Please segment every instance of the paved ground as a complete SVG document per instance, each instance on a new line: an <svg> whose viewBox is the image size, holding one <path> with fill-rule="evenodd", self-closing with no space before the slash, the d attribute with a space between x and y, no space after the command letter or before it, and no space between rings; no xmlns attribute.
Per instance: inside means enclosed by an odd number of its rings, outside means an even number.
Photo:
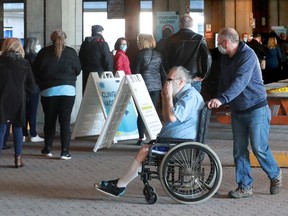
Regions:
<svg viewBox="0 0 288 216"><path fill-rule="evenodd" d="M43 143L25 143L23 154L23 159L26 166L19 169L13 167L13 149L3 151L0 160L0 216L10 216L61 215L81 216L132 215L155 215L159 216L182 215L219 215L224 216L235 215L239 216L262 215L288 215L288 170L283 168L284 181L282 193L275 195L269 195L269 181L264 172L259 168L253 168L254 186L254 196L250 198L237 200L228 198L226 193L237 187L234 180L234 168L232 154L231 130L229 125L220 125L212 119L207 143L217 154L221 160L223 168L223 179L219 191L219 196L214 197L203 203L195 205L188 205L178 204L165 194L158 180L152 180L151 183L155 188L159 196L158 202L153 205L147 205L142 194L143 186L139 178L129 185L125 196L121 198L114 198L106 196L93 189L93 182L117 177L121 175L132 160L139 147L134 145L134 141L127 141L112 145L111 149L100 149L96 154L92 150L97 138L95 137L78 138L71 143L71 149L72 159L67 161L59 160L60 153L59 148L59 139L54 143L53 158L43 158L40 153ZM287 150L288 126L272 126L270 140L272 150Z"/></svg>

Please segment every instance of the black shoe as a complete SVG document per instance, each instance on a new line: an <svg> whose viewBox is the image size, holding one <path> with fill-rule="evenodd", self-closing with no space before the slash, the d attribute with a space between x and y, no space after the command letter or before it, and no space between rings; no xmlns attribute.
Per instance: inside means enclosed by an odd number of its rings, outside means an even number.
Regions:
<svg viewBox="0 0 288 216"><path fill-rule="evenodd" d="M4 144L3 143L2 150L10 149L12 147L8 146L10 145Z"/></svg>
<svg viewBox="0 0 288 216"><path fill-rule="evenodd" d="M99 191L105 194L115 197L119 197L124 195L126 188L124 187L118 188L117 185L118 179L114 180L104 181L102 181L100 185L97 183L94 184L95 188Z"/></svg>
<svg viewBox="0 0 288 216"><path fill-rule="evenodd" d="M41 154L46 157L52 157L53 156L51 152L44 148L45 149L41 150Z"/></svg>
<svg viewBox="0 0 288 216"><path fill-rule="evenodd" d="M64 160L68 160L72 158L70 154L68 153L61 153L60 159Z"/></svg>
<svg viewBox="0 0 288 216"><path fill-rule="evenodd" d="M138 139L137 143L136 144L136 145L141 146L145 143L144 142L142 139Z"/></svg>

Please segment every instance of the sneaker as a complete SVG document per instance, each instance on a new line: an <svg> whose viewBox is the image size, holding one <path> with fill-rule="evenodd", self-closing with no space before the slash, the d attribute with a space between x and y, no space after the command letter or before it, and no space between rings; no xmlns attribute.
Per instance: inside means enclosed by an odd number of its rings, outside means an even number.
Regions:
<svg viewBox="0 0 288 216"><path fill-rule="evenodd" d="M253 194L252 187L248 189L246 189L238 187L235 191L231 191L228 193L228 197L233 198L245 198L252 197Z"/></svg>
<svg viewBox="0 0 288 216"><path fill-rule="evenodd" d="M44 138L42 138L37 135L34 137L31 136L30 141L33 142L40 142L44 141Z"/></svg>
<svg viewBox="0 0 288 216"><path fill-rule="evenodd" d="M60 159L64 160L68 160L72 158L70 154L68 153L64 153L66 154L61 154Z"/></svg>
<svg viewBox="0 0 288 216"><path fill-rule="evenodd" d="M282 183L282 170L280 170L280 172L278 176L277 175L276 179L270 181L270 194L276 194L280 192L281 191Z"/></svg>
<svg viewBox="0 0 288 216"><path fill-rule="evenodd" d="M126 188L124 187L118 188L117 185L118 179L114 180L104 181L102 181L100 185L97 183L94 184L95 189L105 194L110 196L117 197L123 196L126 190Z"/></svg>
<svg viewBox="0 0 288 216"><path fill-rule="evenodd" d="M136 144L136 145L141 146L145 143L144 142L142 139L138 139L137 143Z"/></svg>
<svg viewBox="0 0 288 216"><path fill-rule="evenodd" d="M48 157L52 157L53 156L51 152L46 149L42 149L44 150L41 150L42 155Z"/></svg>

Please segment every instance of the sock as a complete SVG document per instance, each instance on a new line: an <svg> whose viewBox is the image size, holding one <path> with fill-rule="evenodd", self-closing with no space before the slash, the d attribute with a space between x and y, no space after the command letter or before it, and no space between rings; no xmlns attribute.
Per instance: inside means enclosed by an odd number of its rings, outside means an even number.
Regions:
<svg viewBox="0 0 288 216"><path fill-rule="evenodd" d="M135 158L130 167L124 175L125 176L123 176L118 180L117 187L125 187L134 179L138 176L138 172L141 171L142 163L139 163Z"/></svg>

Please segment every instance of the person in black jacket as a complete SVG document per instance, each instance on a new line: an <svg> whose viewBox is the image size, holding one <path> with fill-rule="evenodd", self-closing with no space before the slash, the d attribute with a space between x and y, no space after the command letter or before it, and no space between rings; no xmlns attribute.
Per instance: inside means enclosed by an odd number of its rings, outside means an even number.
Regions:
<svg viewBox="0 0 288 216"><path fill-rule="evenodd" d="M81 70L81 65L76 51L72 48L65 45L66 33L61 30L56 30L51 35L51 40L53 44L42 49L40 51L36 57L34 64L34 73L36 81L40 88L41 101L44 113L44 126L45 144L43 149L41 152L44 156L53 157L51 152L56 130L56 121L58 117L60 126L61 144L61 154L60 159L66 160L71 158L69 151L71 137L70 122L72 109L75 101L76 91L76 80Z"/></svg>
<svg viewBox="0 0 288 216"><path fill-rule="evenodd" d="M111 53L107 42L105 42L104 38L102 35L102 33L104 29L102 26L98 25L93 25L92 28L92 37L86 37L84 41L81 45L79 52L79 56L82 67L83 75L83 93L84 93L86 85L89 75L90 72L98 72L99 76L100 77L101 77L101 73L105 71L109 71L113 72L113 54Z"/></svg>
<svg viewBox="0 0 288 216"><path fill-rule="evenodd" d="M166 70L175 66L182 66L188 69L193 79L192 85L200 92L201 90L201 83L209 74L212 62L212 58L206 43L205 38L201 35L194 32L191 29L193 25L193 19L188 15L183 15L180 20L180 30L170 37L167 43L167 60Z"/></svg>
<svg viewBox="0 0 288 216"><path fill-rule="evenodd" d="M163 67L162 62L162 58L161 54L154 49L156 46L156 42L153 36L149 34L139 34L137 38L137 44L139 51L132 72L135 74L141 74L145 83L152 101L156 109L157 104L162 88L162 83L164 83L166 78L166 74ZM140 115L138 115L137 123L139 135L139 139L138 140L137 145L142 145L144 136L145 126L143 121Z"/></svg>
<svg viewBox="0 0 288 216"><path fill-rule="evenodd" d="M6 131L7 124L12 124L13 138L14 138L15 166L17 168L23 166L21 155L22 151L23 139L22 128L26 123L25 119L26 107L26 99L29 98L32 93L35 83L33 76L32 70L30 64L24 57L24 50L21 44L21 41L17 38L8 38L4 40L2 47L2 53L0 57L0 127L0 154L2 149L2 148Z"/></svg>

